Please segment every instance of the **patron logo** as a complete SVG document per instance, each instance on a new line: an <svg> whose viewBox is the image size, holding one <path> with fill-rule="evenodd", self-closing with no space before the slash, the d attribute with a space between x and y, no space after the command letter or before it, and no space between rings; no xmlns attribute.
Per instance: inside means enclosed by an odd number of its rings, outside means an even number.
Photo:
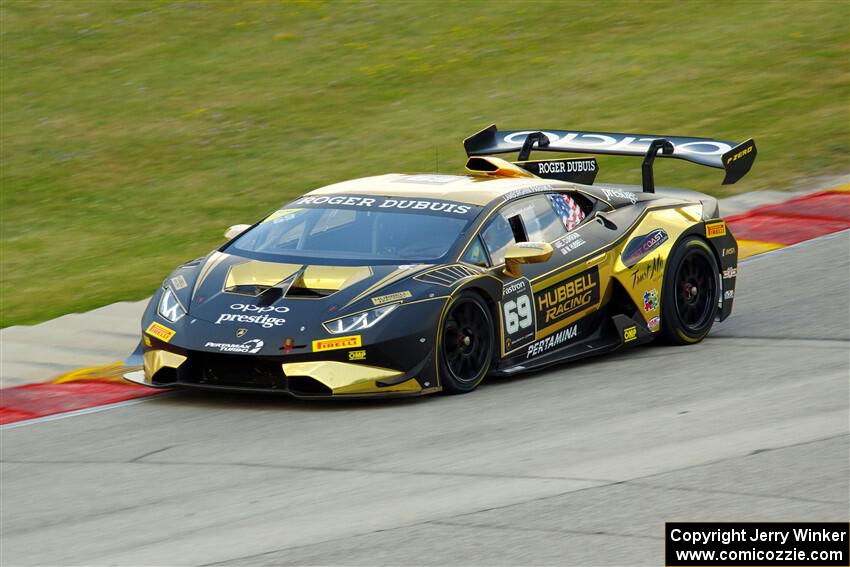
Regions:
<svg viewBox="0 0 850 567"><path fill-rule="evenodd" d="M188 284L187 283L183 275L179 275L169 279L175 291L176 290L180 290L186 288Z"/></svg>
<svg viewBox="0 0 850 567"><path fill-rule="evenodd" d="M650 318L647 324L648 327L650 331L654 331L659 327L660 323L660 316L656 316L651 318Z"/></svg>
<svg viewBox="0 0 850 567"><path fill-rule="evenodd" d="M377 306L392 302L401 300L412 297L411 292L407 291L402 291L394 293L375 297L371 298L372 304Z"/></svg>
<svg viewBox="0 0 850 567"><path fill-rule="evenodd" d="M544 327L598 303L599 299L599 277L598 268L595 267L545 289L535 295L535 302L538 325Z"/></svg>
<svg viewBox="0 0 850 567"><path fill-rule="evenodd" d="M606 153L625 153L629 155L645 154L651 142L661 136L643 137L617 133L601 133L558 131L558 133L543 131L544 136L549 140L549 150L555 150L560 149L573 150L585 149L590 150L606 150ZM719 156L733 149L729 144L718 140L672 137L666 136L675 146L674 155L689 154L707 156ZM537 131L525 130L510 133L504 136L503 143L514 146L521 146L528 135Z"/></svg>
<svg viewBox="0 0 850 567"><path fill-rule="evenodd" d="M541 354L570 340L576 338L578 331L578 325L575 324L530 345L529 344L526 357L527 359Z"/></svg>
<svg viewBox="0 0 850 567"><path fill-rule="evenodd" d="M281 306L260 306L248 304L234 304L230 306L231 310L244 312L245 313L286 313L290 311L289 307Z"/></svg>
<svg viewBox="0 0 850 567"><path fill-rule="evenodd" d="M564 255L580 247L586 243L577 232L571 232L566 236L554 242L554 246Z"/></svg>
<svg viewBox="0 0 850 567"><path fill-rule="evenodd" d="M314 352L320 352L339 349L354 348L362 346L361 335L354 335L352 336L339 337L330 339L317 340L312 342L312 348Z"/></svg>
<svg viewBox="0 0 850 567"><path fill-rule="evenodd" d="M631 267L648 254L668 240L668 235L664 229L656 229L644 235L637 236L630 241L626 246L621 256L621 260L626 267Z"/></svg>
<svg viewBox="0 0 850 567"><path fill-rule="evenodd" d="M263 340L253 339L240 344L208 342L203 345L207 348L214 348L221 352L248 354L254 354L260 351L264 344Z"/></svg>
<svg viewBox="0 0 850 567"><path fill-rule="evenodd" d="M146 333L164 342L168 343L177 332L156 322L152 322L146 329Z"/></svg>
<svg viewBox="0 0 850 567"><path fill-rule="evenodd" d="M361 209L410 210L426 211L459 215L466 215L474 208L470 205L440 201L425 200L397 199L380 197L343 196L323 195L303 197L293 204L299 206L333 205L332 206L352 207Z"/></svg>
<svg viewBox="0 0 850 567"><path fill-rule="evenodd" d="M706 236L709 238L713 238L725 236L727 235L726 225L725 221L718 221L720 222L705 223Z"/></svg>
<svg viewBox="0 0 850 567"><path fill-rule="evenodd" d="M503 297L519 292L525 291L528 287L528 280L524 278L516 280L507 284L503 287Z"/></svg>
<svg viewBox="0 0 850 567"><path fill-rule="evenodd" d="M637 339L637 326L631 326L624 329L623 336L624 342L630 342Z"/></svg>
<svg viewBox="0 0 850 567"><path fill-rule="evenodd" d="M267 329L282 326L286 323L286 319L268 315L268 313L280 314L289 312L289 308L284 306L260 306L248 304L234 304L229 307L235 311L245 313L258 313L250 315L235 313L230 313L220 314L215 324L219 324L233 322L255 324Z"/></svg>
<svg viewBox="0 0 850 567"><path fill-rule="evenodd" d="M236 333L236 337L239 338L243 337L247 332L248 330L245 328L239 328Z"/></svg>
<svg viewBox="0 0 850 567"><path fill-rule="evenodd" d="M602 190L606 197L606 198L610 200L614 198L629 200L634 205L637 201L637 197L635 193L629 191L625 191L620 189L609 189L603 188Z"/></svg>
<svg viewBox="0 0 850 567"><path fill-rule="evenodd" d="M658 299L658 294L656 289L650 289L652 290L645 291L643 295L644 309L647 312L653 311L658 309L659 304Z"/></svg>
<svg viewBox="0 0 850 567"><path fill-rule="evenodd" d="M661 276L663 272L664 262L660 255L638 266L631 271L632 281L632 286L635 287L639 284L647 280L651 280Z"/></svg>
<svg viewBox="0 0 850 567"><path fill-rule="evenodd" d="M734 290L727 290L724 292L724 296L723 296L725 300L730 300L734 298Z"/></svg>
<svg viewBox="0 0 850 567"><path fill-rule="evenodd" d="M737 274L737 268L732 267L725 269L723 272L723 278L725 279L729 279L736 278Z"/></svg>
<svg viewBox="0 0 850 567"><path fill-rule="evenodd" d="M220 314L215 324L219 324L233 322L255 324L267 329L275 327L282 326L286 323L286 319L273 317L265 314L261 315L224 314Z"/></svg>
<svg viewBox="0 0 850 567"><path fill-rule="evenodd" d="M596 171L596 161L592 158L581 158L577 159L554 160L537 162L537 169L538 174L573 173L584 172L592 172ZM532 162L527 165L532 165Z"/></svg>

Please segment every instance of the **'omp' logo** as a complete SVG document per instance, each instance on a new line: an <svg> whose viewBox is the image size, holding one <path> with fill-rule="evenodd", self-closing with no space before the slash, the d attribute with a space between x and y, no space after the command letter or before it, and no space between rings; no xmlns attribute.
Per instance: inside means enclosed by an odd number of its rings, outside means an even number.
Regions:
<svg viewBox="0 0 850 567"><path fill-rule="evenodd" d="M720 222L706 223L705 227L706 231L706 236L709 238L721 237L727 234L725 221L718 221Z"/></svg>
<svg viewBox="0 0 850 567"><path fill-rule="evenodd" d="M361 335L354 335L352 336L348 336L329 339L317 340L312 342L312 347L314 352L321 352L331 350L360 347L362 346Z"/></svg>
<svg viewBox="0 0 850 567"><path fill-rule="evenodd" d="M637 339L637 326L632 326L625 329L623 333L624 342L629 342Z"/></svg>

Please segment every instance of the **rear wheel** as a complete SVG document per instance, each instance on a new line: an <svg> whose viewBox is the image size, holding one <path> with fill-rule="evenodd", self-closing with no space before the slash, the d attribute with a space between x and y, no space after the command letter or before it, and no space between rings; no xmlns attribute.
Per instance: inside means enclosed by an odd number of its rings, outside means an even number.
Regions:
<svg viewBox="0 0 850 567"><path fill-rule="evenodd" d="M662 295L661 321L662 333L667 342L680 345L700 342L709 332L713 324L718 307L719 294L718 275L719 270L717 262L709 246L701 238L691 236L686 238L676 246L669 259L668 267L665 273Z"/></svg>
<svg viewBox="0 0 850 567"><path fill-rule="evenodd" d="M442 322L440 351L441 367L440 379L444 391L451 394L456 394L469 392L476 388L484 378L489 370L493 358L494 346L494 332L492 316L488 307L480 297L472 293L464 293L452 301Z"/></svg>

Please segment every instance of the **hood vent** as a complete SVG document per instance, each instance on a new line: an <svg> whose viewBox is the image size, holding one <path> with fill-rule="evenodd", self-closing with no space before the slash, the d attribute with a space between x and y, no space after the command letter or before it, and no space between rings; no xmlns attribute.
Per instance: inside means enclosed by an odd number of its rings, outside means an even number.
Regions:
<svg viewBox="0 0 850 567"><path fill-rule="evenodd" d="M256 297L262 295L271 297L275 295L266 293L274 289L281 291L278 296L312 298L324 297L373 276L370 267L330 266L302 266L294 264L282 264L252 260L239 264L232 265L229 269L223 288L225 292Z"/></svg>
<svg viewBox="0 0 850 567"><path fill-rule="evenodd" d="M413 277L417 280L426 283L451 287L464 278L479 274L476 270L461 264L454 265L438 268Z"/></svg>

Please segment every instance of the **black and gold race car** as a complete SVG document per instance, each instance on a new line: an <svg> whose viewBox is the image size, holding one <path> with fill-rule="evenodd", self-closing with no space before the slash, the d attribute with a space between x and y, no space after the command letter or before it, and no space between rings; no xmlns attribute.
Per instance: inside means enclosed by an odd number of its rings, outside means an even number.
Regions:
<svg viewBox="0 0 850 567"><path fill-rule="evenodd" d="M569 360L640 345L658 338L674 344L697 343L731 313L736 280L737 244L711 196L684 190L654 190L653 161L657 156L676 158L725 170L724 183L734 183L749 171L757 154L752 139L738 145L713 139L566 131L499 131L492 125L465 140L467 176L391 174L348 181L320 188L296 199L252 225L235 225L226 232L228 242L207 256L183 264L165 279L144 313L140 348L145 370L126 375L132 381L155 387L194 387L283 392L302 397L388 396L470 392L489 375L510 375ZM530 160L530 152L538 151L643 156L643 187L593 185L599 165L593 157ZM519 161L512 163L492 155L518 151Z"/></svg>

